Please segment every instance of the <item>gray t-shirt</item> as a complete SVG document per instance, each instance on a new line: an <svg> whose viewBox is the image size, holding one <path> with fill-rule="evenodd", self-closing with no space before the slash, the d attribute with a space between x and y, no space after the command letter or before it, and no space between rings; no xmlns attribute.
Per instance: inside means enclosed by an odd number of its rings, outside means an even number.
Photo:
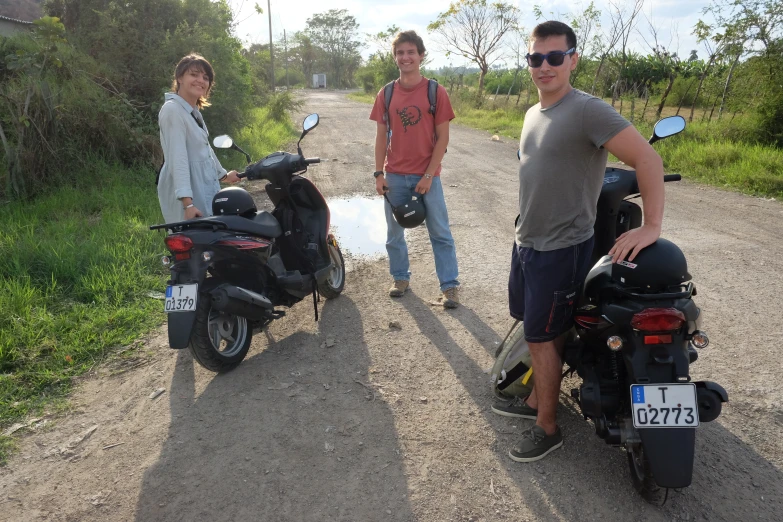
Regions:
<svg viewBox="0 0 783 522"><path fill-rule="evenodd" d="M516 228L516 244L540 251L549 251L576 245L589 239L593 234L597 203L602 185L608 153L602 146L631 123L604 101L573 88L555 105L542 109L539 103L527 110L520 138L519 194L520 218Z"/></svg>

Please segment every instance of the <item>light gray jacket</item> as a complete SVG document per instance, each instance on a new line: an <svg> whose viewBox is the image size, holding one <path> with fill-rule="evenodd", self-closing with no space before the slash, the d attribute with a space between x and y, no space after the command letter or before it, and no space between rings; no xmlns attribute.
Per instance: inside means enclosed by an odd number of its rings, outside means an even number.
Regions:
<svg viewBox="0 0 783 522"><path fill-rule="evenodd" d="M209 143L209 134L198 109L193 108L181 97L175 93L166 93L164 104L158 114L161 146L164 154L164 164L161 170L157 190L162 213L166 224L184 220L184 209L180 198L191 197L195 206L206 216L212 215L211 206L212 198L220 189L219 179L226 175L226 171L221 165ZM203 123L201 128L197 122L197 117Z"/></svg>

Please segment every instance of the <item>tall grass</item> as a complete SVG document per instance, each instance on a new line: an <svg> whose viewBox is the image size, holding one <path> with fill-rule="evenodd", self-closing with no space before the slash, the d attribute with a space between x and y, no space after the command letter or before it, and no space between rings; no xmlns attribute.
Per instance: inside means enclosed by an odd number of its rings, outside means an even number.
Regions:
<svg viewBox="0 0 783 522"><path fill-rule="evenodd" d="M112 347L130 343L140 334L159 324L162 318L160 302L146 296L148 292L161 290L164 275L159 260L162 251L160 237L148 230L148 225L160 221L160 212L154 188L154 173L149 169L128 169L94 160L93 165L99 181L90 187L65 187L31 202L12 202L0 208L0 375L0 426L40 409L48 398L58 396L68 389L71 378L90 368Z"/></svg>
<svg viewBox="0 0 783 522"><path fill-rule="evenodd" d="M0 205L0 428L33 413L39 413L54 400L63 397L70 387L72 379L97 364L115 348L128 344L160 324L164 318L161 301L151 297L163 290L167 275L160 262L164 249L161 232L150 232L148 226L162 221L154 182L155 172L149 167L128 168L91 158L89 171L73 173L73 184L52 190L29 202L13 201ZM281 123L267 117L264 108L254 111L255 123L241 131L235 138L257 158L280 147L295 136L290 122ZM6 438L0 441L0 464L13 444Z"/></svg>

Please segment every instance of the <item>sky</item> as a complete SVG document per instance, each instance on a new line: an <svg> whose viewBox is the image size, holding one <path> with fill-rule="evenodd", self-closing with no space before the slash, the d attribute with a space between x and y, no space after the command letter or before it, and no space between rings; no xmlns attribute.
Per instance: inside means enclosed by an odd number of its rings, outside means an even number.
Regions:
<svg viewBox="0 0 783 522"><path fill-rule="evenodd" d="M375 34L394 24L404 29L415 29L424 40L430 60L429 66L436 68L451 64L456 67L467 64L463 57L448 57L439 48L435 35L428 33L426 26L450 6L450 0L389 0L386 4L374 0L271 0L273 40L282 39L284 30L290 35L305 28L307 19L316 13L322 13L332 9L345 9L358 21L360 37L363 41L365 33ZM704 16L701 10L712 2L708 0L646 0L642 11L647 19L651 19L658 30L659 41L682 56L688 56L692 49L699 49L699 56L706 54L691 33L696 22ZM267 0L228 0L236 15L238 37L247 43L267 43L269 39ZM556 18L567 22L571 16L550 16L583 11L590 1L569 2L562 0L535 0L531 2L520 1L516 4L522 13L522 24L530 31L538 22L533 13L533 5L546 5L545 15L549 18ZM643 34L633 33L630 44L632 49L645 54L650 50L644 39L649 40L648 22L643 15L636 26ZM602 11L608 27L608 0L595 0L596 8ZM256 14L254 6L257 1L264 10L263 16ZM367 46L362 53L365 58L376 49ZM632 0L615 0L630 7ZM511 59L506 59L506 65L513 66Z"/></svg>

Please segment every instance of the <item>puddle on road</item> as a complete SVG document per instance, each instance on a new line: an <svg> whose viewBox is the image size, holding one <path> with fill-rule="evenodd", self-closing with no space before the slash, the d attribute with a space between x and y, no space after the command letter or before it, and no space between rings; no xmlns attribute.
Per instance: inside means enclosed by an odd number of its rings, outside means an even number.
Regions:
<svg viewBox="0 0 783 522"><path fill-rule="evenodd" d="M352 257L361 257L375 259L387 256L385 246L386 238L386 225L383 199L357 196L345 199L330 199L327 203L330 209L331 221L331 231L336 237L343 253L348 253Z"/></svg>

